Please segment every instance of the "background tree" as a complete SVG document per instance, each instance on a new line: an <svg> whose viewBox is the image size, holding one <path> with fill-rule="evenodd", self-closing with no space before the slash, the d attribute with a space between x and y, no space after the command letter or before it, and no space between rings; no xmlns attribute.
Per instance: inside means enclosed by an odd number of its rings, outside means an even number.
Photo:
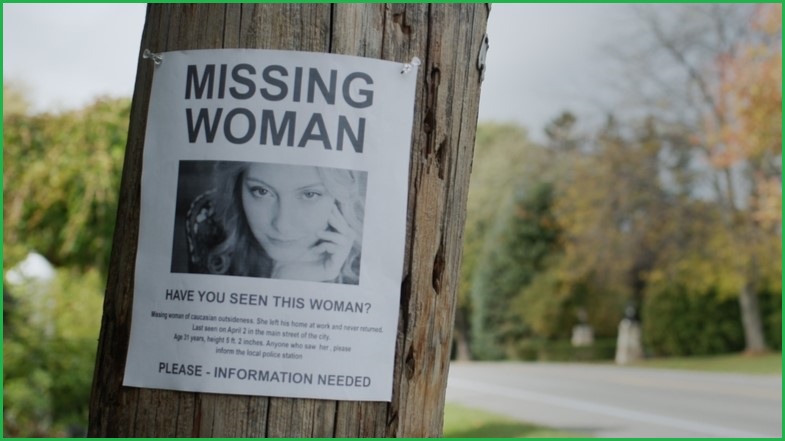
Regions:
<svg viewBox="0 0 785 441"><path fill-rule="evenodd" d="M471 326L473 311L471 296L472 279L476 269L481 265L480 256L487 234L505 200L509 198L524 174L533 171L533 167L527 164L540 162L532 157L538 155L524 129L513 124L501 124L489 123L479 125L476 138L473 165L467 203L467 216L463 239L463 255L461 266L454 336L457 351L456 356L460 359L467 359L471 357L470 344Z"/></svg>
<svg viewBox="0 0 785 441"><path fill-rule="evenodd" d="M609 118L608 123L595 138L582 141L584 148L564 150L559 160L569 165L569 170L558 183L553 215L562 232L560 254L551 257L549 264L523 292L521 311L537 332L546 336L567 338L572 327L582 319L587 321L600 336L613 337L627 302L639 303L645 284L646 273L652 268L657 248L652 226L662 221L659 214L665 202L663 192L659 184L659 161L660 143L652 126L647 123L635 133L625 136L614 118Z"/></svg>
<svg viewBox="0 0 785 441"><path fill-rule="evenodd" d="M33 280L21 283L4 283L3 359L4 436L83 436L86 430L87 412L109 251L114 223L130 101L126 99L99 99L81 109L52 113L31 113L26 89L18 83L4 82L3 146L4 164L3 188L4 208L4 270L12 268L33 250L56 264L55 277L47 282Z"/></svg>
<svg viewBox="0 0 785 441"><path fill-rule="evenodd" d="M36 250L56 266L74 266L84 269L96 267L102 272L107 267L116 210L119 181L131 100L103 98L95 101L84 108L56 113L27 114L18 112L4 113L3 124L3 158L5 166L3 175L4 257L4 268L10 268L32 250ZM19 90L4 83L4 91L19 94Z"/></svg>
<svg viewBox="0 0 785 441"><path fill-rule="evenodd" d="M557 249L558 229L552 219L551 211L554 183L565 170L556 150L544 148L528 140L525 131L515 126L487 124L480 126L470 190L462 272L463 301L470 301L472 350L480 358L514 357L520 339L530 335L528 325L520 310L514 306L522 288L528 284L543 266L547 257Z"/></svg>
<svg viewBox="0 0 785 441"><path fill-rule="evenodd" d="M472 281L472 299L474 309L472 327L474 353L481 359L514 358L517 342L532 336L530 327L519 309L513 307L522 288L527 286L543 267L546 258L553 252L558 240L558 229L551 216L552 186L547 182L537 182L531 185L519 187L501 208L494 224L486 237L479 255L480 263Z"/></svg>
<svg viewBox="0 0 785 441"><path fill-rule="evenodd" d="M778 233L770 225L779 223L774 195L781 194L781 183L767 177L780 176L781 116L781 73L776 73L781 59L781 18L781 12L768 6L724 4L676 5L667 9L642 6L636 8L637 20L646 32L637 31L638 38L625 39L625 49L618 52L626 69L627 98L637 98L634 108L654 116L661 132L665 135L689 139L689 155L692 167L703 176L708 184L694 188L691 197L713 200L721 211L714 233L725 237L714 241L725 243L733 256L711 256L713 270L734 282L721 285L738 299L747 350L753 352L765 350L766 344L757 293L765 289L758 284L760 280L780 279L781 267L773 268L771 256L780 253L770 245L779 241ZM764 211L775 218L765 225L758 219ZM678 266L680 261L671 259L671 266ZM769 112L767 118L757 112Z"/></svg>

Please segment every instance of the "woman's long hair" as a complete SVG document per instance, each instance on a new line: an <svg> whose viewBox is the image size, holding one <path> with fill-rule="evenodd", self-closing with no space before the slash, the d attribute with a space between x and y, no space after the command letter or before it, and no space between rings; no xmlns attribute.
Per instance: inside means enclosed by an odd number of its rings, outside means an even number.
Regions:
<svg viewBox="0 0 785 441"><path fill-rule="evenodd" d="M213 202L217 221L224 229L225 238L209 252L207 262L209 273L262 277L269 277L274 263L253 235L246 219L242 204L242 181L247 170L251 163L230 161L216 163L215 170L215 198ZM364 202L367 183L364 172L322 167L315 167L327 190L336 199L336 204L354 232L355 239L348 257L335 281L340 283L359 284L362 231L364 219ZM279 165L283 167L301 167L289 165Z"/></svg>

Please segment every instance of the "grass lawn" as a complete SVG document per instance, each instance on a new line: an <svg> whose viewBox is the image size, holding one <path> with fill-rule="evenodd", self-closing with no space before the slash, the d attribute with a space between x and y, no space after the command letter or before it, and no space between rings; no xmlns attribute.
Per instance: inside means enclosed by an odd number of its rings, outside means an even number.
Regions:
<svg viewBox="0 0 785 441"><path fill-rule="evenodd" d="M718 372L752 374L782 374L782 354L778 352L759 355L736 354L700 357L673 357L657 359L658 358L649 359L629 365L635 367L679 369L696 370L708 372Z"/></svg>
<svg viewBox="0 0 785 441"><path fill-rule="evenodd" d="M445 410L443 437L448 438L547 438L570 437L586 437L581 434L557 430L515 421L509 418L480 410L468 408L454 403L446 403Z"/></svg>

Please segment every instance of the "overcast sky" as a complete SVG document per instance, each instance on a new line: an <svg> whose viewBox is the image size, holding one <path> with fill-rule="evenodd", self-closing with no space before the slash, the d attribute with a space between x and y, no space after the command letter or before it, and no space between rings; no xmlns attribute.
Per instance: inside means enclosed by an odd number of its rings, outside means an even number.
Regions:
<svg viewBox="0 0 785 441"><path fill-rule="evenodd" d="M513 121L529 128L535 138L539 138L545 123L567 108L578 112L591 110L590 98L605 79L599 74L604 46L616 33L619 13L627 6L619 4L493 4L488 25L490 45L481 97L480 120ZM3 4L3 80L23 80L27 85L37 111L82 106L97 95L131 96L133 88L145 9L145 4Z"/></svg>

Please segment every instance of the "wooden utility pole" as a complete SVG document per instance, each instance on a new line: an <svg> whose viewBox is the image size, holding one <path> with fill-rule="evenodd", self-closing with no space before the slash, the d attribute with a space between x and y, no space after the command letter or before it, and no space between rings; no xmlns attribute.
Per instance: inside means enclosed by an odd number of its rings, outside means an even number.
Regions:
<svg viewBox="0 0 785 441"><path fill-rule="evenodd" d="M392 402L356 402L197 393L122 387L131 320L135 260L139 228L141 165L146 122L153 72L153 62L140 62L138 68L121 189L90 407L89 437L433 437L441 435L469 176L472 160L486 40L485 29L490 6L483 4L197 4L150 4L148 8L140 50L165 51L220 48L260 48L345 54L403 62L417 55L421 60L414 113L404 269L396 347Z"/></svg>

